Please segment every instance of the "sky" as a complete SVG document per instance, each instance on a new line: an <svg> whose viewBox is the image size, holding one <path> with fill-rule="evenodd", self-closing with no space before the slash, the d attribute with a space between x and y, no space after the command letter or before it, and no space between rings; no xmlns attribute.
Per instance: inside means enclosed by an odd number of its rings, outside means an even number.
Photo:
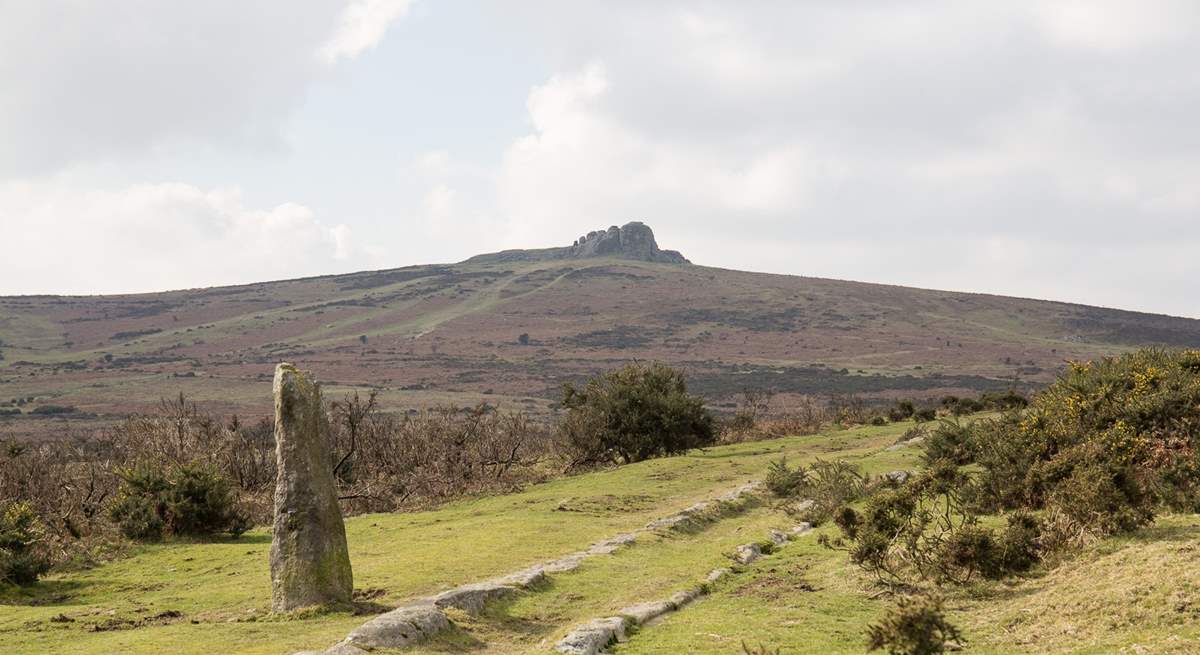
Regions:
<svg viewBox="0 0 1200 655"><path fill-rule="evenodd" d="M138 0L0 0L0 294L142 292L454 261L505 248L565 245L589 231L638 219L652 226L663 248L679 249L695 263L728 268L1023 296L1200 317L1200 4L1193 0L791 1L692 2L601 0L217 0L167 4Z"/></svg>

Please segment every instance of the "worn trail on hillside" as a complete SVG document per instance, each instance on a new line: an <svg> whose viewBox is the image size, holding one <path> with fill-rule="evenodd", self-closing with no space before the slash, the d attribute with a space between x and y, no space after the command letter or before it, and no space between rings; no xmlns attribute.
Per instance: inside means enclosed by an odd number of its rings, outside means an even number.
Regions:
<svg viewBox="0 0 1200 655"><path fill-rule="evenodd" d="M641 536L660 530L670 530L704 518L707 513L719 519L723 510L736 507L748 501L759 484L748 483L708 501L697 503L676 513L647 523L644 527L595 542L586 549L488 580L463 585L430 597L420 598L374 618L355 629L343 640L322 651L302 651L299 655L358 655L379 648L403 648L423 642L449 629L452 625L447 609L478 614L490 603L511 597L521 590L534 590L551 575L576 570L585 560L602 555L609 555L633 543Z"/></svg>

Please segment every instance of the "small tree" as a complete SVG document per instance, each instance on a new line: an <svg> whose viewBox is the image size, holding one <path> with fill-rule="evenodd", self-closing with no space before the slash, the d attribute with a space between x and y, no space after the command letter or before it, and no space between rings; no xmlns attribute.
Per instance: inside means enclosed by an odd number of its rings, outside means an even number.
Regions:
<svg viewBox="0 0 1200 655"><path fill-rule="evenodd" d="M518 343L523 346L528 345L530 341L530 337L528 333L523 333L518 336Z"/></svg>
<svg viewBox="0 0 1200 655"><path fill-rule="evenodd" d="M572 428L560 435L583 448L574 458L573 464L606 461L636 462L653 457L678 454L694 448L710 445L715 441L714 421L700 397L688 394L683 373L663 364L646 365L634 363L593 378L582 390L569 383L563 387L562 405L569 411L564 423Z"/></svg>

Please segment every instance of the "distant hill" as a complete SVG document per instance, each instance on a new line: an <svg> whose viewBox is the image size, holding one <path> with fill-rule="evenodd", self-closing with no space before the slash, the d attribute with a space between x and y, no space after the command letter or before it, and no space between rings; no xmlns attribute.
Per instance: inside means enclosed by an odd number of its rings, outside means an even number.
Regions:
<svg viewBox="0 0 1200 655"><path fill-rule="evenodd" d="M1064 303L793 276L742 272L688 264L681 254L659 249L649 226L635 223L590 234L569 247L486 254L458 264L421 266L237 286L121 296L33 296L0 298L0 415L17 407L20 417L0 416L0 436L60 432L99 419L154 408L161 397L180 394L244 418L268 413L272 365L284 359L313 370L332 394L376 388L385 407L401 409L446 402L487 403L548 412L561 384L634 359L666 361L688 369L692 386L718 407L731 405L737 393L750 387L775 390L781 403L798 395L856 394L868 397L932 397L1048 382L1067 360L1093 357L1142 345L1200 346L1200 321ZM76 410L30 416L32 409L46 405Z"/></svg>

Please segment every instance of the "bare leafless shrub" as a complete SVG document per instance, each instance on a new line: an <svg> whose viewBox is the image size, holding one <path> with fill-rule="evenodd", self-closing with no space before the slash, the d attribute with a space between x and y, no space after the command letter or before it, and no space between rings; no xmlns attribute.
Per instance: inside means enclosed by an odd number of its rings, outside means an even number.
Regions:
<svg viewBox="0 0 1200 655"><path fill-rule="evenodd" d="M768 392L748 391L743 394L737 412L721 426L721 443L736 443L788 436L815 434L836 417L826 404L810 396L802 396L796 401L786 404L775 401L773 395Z"/></svg>
<svg viewBox="0 0 1200 655"><path fill-rule="evenodd" d="M360 419L352 429L351 419L357 414L352 405L334 414L333 429L335 450L342 453L337 464L343 498L353 510L368 511L390 510L407 504L435 502L458 496L493 490L508 490L545 476L548 470L540 465L551 450L551 432L518 412L503 412L485 404L472 408L439 407L400 417L377 413L359 414Z"/></svg>
<svg viewBox="0 0 1200 655"><path fill-rule="evenodd" d="M104 509L116 486L109 457L103 444L72 439L49 443L36 444L13 442L0 444L0 502L23 502L37 514L45 531L45 547L54 561L62 561L71 552L86 552L94 544L107 540L108 534L102 529L106 523Z"/></svg>

